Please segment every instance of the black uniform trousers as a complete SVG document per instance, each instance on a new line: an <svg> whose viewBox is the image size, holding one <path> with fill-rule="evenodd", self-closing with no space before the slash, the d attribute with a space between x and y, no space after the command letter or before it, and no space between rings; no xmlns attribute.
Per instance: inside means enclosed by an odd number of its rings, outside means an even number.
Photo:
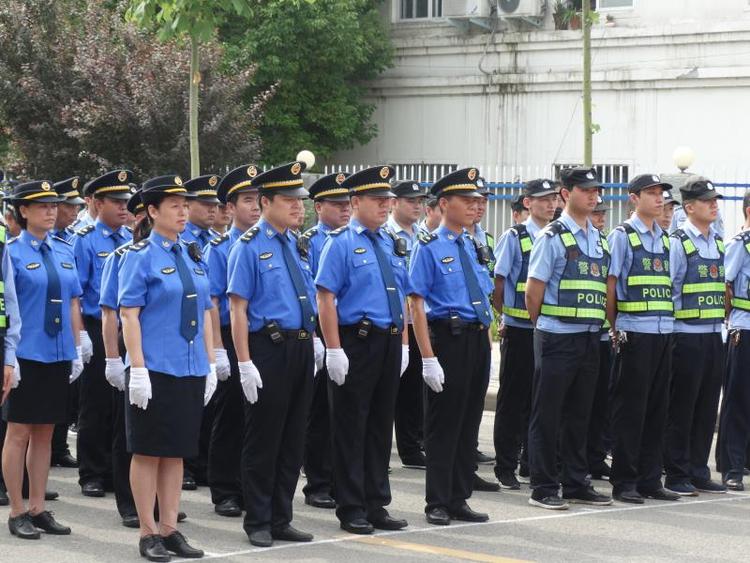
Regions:
<svg viewBox="0 0 750 563"><path fill-rule="evenodd" d="M400 457L403 460L420 456L422 447L424 415L423 398L422 359L412 325L408 324L409 338L409 363L400 380L395 411L395 429L397 449Z"/></svg>
<svg viewBox="0 0 750 563"><path fill-rule="evenodd" d="M213 503L217 504L232 498L242 506L242 491L240 473L241 454L243 439L244 416L243 405L245 401L241 384L237 359L231 334L231 326L221 326L222 341L228 356L231 372L230 377L225 381L219 381L213 398L214 408L214 415L208 451L208 482Z"/></svg>
<svg viewBox="0 0 750 563"><path fill-rule="evenodd" d="M78 419L78 409L79 381L78 379L71 384L69 396L69 407L68 405L69 418L68 422L55 425L52 438L51 449L51 457L53 461L58 460L63 456L70 453L69 446L67 441L70 424L77 423Z"/></svg>
<svg viewBox="0 0 750 563"><path fill-rule="evenodd" d="M88 482L97 481L110 490L112 483L113 391L105 376L106 358L102 337L102 320L89 316L83 316L84 326L93 344L93 354L89 363L85 365L80 377L79 412L77 443L77 453L79 465L79 484L83 485Z"/></svg>
<svg viewBox="0 0 750 563"><path fill-rule="evenodd" d="M673 373L671 383L664 455L666 474L666 485L691 482L704 482L710 480L711 474L708 464L716 421L725 361L724 348L720 333L693 334L689 333L674 333L673 338Z"/></svg>
<svg viewBox="0 0 750 563"><path fill-rule="evenodd" d="M130 464L132 456L127 450L125 416L125 411L129 403L129 391L122 391L112 388L112 409L113 421L112 456L113 486L117 508L121 517L138 515L136 509L130 484Z"/></svg>
<svg viewBox="0 0 750 563"><path fill-rule="evenodd" d="M215 392L208 404L204 406L201 421L201 425L199 435L199 454L194 457L184 459L184 475L192 477L198 485L204 485L208 484L208 461L209 451L216 406L216 394Z"/></svg>
<svg viewBox="0 0 750 563"><path fill-rule="evenodd" d="M265 332L250 333L250 349L252 360L260 373L263 384L257 403L244 402L245 420L243 439L241 472L245 514L243 527L248 534L256 530L283 528L292 521L292 502L303 459L305 431L314 375L314 358L312 338L301 340L288 337L281 343L275 345Z"/></svg>
<svg viewBox="0 0 750 563"><path fill-rule="evenodd" d="M750 330L739 330L738 341L734 331L730 331L729 340L726 377L724 383L722 406L720 420L720 433L719 442L721 471L725 479L742 479L744 468L748 463L750 452L750 374L747 369L750 364Z"/></svg>
<svg viewBox="0 0 750 563"><path fill-rule="evenodd" d="M533 350L533 329L510 326L506 326L505 335L501 342L501 362L499 374L499 389L496 405L493 436L496 455L495 474L504 471L515 471L518 464L521 447L527 442L532 383L534 371Z"/></svg>
<svg viewBox="0 0 750 563"><path fill-rule="evenodd" d="M607 340L599 340L599 367L589 424L587 446L587 456L589 471L593 472L604 466L610 443L609 432L610 406L609 402L612 365L612 344L608 337Z"/></svg>
<svg viewBox="0 0 750 563"><path fill-rule="evenodd" d="M490 348L487 330L468 328L454 336L448 324L433 321L430 325L433 347L444 373L443 391L437 394L425 385L425 450L427 466L426 471L426 512L438 507L446 509L460 508L471 497L476 460L476 447L490 371Z"/></svg>
<svg viewBox="0 0 750 563"><path fill-rule="evenodd" d="M376 518L382 515L383 508L392 502L388 472L392 442L395 404L398 390L401 355L401 335L387 333L373 326L368 337L364 339L357 338L357 326L342 326L339 330L342 348L349 360L349 370L343 385L328 381L334 474L337 507L336 514L341 522L348 522L358 518Z"/></svg>
<svg viewBox="0 0 750 563"><path fill-rule="evenodd" d="M614 492L638 490L642 492L650 492L662 487L663 449L665 428L667 419L672 360L672 335L627 332L627 342L620 345L611 399L613 450L613 459L610 478Z"/></svg>
<svg viewBox="0 0 750 563"><path fill-rule="evenodd" d="M583 332L567 334L546 332L536 329L534 335L534 359L535 363L529 431L529 462L532 496L537 499L558 495L561 482L565 493L573 494L588 487L587 441L589 420L597 381L599 365L599 332ZM558 461L561 461L561 472L558 471Z"/></svg>
<svg viewBox="0 0 750 563"><path fill-rule="evenodd" d="M316 374L313 389L311 405L309 410L304 451L304 469L307 482L303 489L304 495L321 494L333 495L332 483L333 479L332 456L329 406L328 395L328 373L324 365Z"/></svg>

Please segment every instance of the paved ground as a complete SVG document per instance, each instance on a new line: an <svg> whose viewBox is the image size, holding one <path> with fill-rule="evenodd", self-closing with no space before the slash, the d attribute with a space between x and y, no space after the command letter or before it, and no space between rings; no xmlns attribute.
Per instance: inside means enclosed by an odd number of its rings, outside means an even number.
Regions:
<svg viewBox="0 0 750 563"><path fill-rule="evenodd" d="M265 551L251 547L241 529L241 520L218 517L213 511L206 488L184 494L182 507L190 517L179 529L214 559L233 563L255 559L273 561L387 561L396 558L415 561L441 561L445 560L490 561L532 560L545 561L747 561L750 545L750 494L703 495L693 500L665 503L650 501L640 507L618 504L602 509L574 508L566 512L552 513L527 505L528 489L525 485L520 492L476 493L470 505L491 515L489 524L454 524L447 528L428 527L423 518L424 472L402 469L395 455L392 461L393 515L409 519L410 527L405 531L362 538L342 533L332 513L304 506L300 491L295 502L295 525L316 535L314 544L279 544ZM137 560L137 532L120 527L112 496L100 500L81 497L76 484L76 470L52 469L50 487L60 491L61 498L49 505L59 519L74 529L70 537L45 537L35 542L23 542L0 530L0 562L47 561L74 563ZM491 452L492 415L488 411L482 424L480 448ZM484 477L491 478L491 466L479 469ZM0 519L5 520L8 508L0 508ZM608 483L598 481L597 486L608 491Z"/></svg>

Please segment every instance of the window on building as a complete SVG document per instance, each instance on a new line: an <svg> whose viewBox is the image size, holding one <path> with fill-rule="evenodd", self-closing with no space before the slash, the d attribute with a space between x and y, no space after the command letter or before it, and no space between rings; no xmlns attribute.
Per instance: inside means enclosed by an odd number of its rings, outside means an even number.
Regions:
<svg viewBox="0 0 750 563"><path fill-rule="evenodd" d="M596 0L596 9L601 10L613 9L622 8L634 8L634 0Z"/></svg>
<svg viewBox="0 0 750 563"><path fill-rule="evenodd" d="M435 18L442 17L442 0L401 0L400 19L414 19Z"/></svg>

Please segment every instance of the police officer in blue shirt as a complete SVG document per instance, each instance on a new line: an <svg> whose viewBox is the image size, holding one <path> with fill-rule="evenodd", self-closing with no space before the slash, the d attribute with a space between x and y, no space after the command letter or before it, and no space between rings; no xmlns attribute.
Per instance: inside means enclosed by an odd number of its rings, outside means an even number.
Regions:
<svg viewBox="0 0 750 563"><path fill-rule="evenodd" d="M187 242L197 242L202 250L213 239L220 235L212 229L216 217L219 201L217 197L217 186L221 177L214 175L203 175L185 182L185 187L193 196L189 202L189 219L186 225L185 232L181 234L181 239Z"/></svg>
<svg viewBox="0 0 750 563"><path fill-rule="evenodd" d="M71 243L75 235L75 230L72 225L75 221L77 213L80 208L85 202L82 198L79 190L80 180L79 176L75 176L65 180L54 183L53 187L59 196L64 199L58 204L57 218L53 231L53 235Z"/></svg>
<svg viewBox="0 0 750 563"><path fill-rule="evenodd" d="M329 389L331 403L334 477L338 520L342 529L355 534L371 534L374 529L398 530L409 525L405 520L393 518L385 508L391 501L388 467L392 441L394 411L400 375L405 371L409 359L408 338L404 323L405 300L409 287L406 263L406 249L384 228L392 196L390 180L396 172L391 166L375 166L356 172L344 180L342 186L349 189L353 211L352 219L348 225L330 233L322 253L315 279L321 326L326 347L326 366L330 380Z"/></svg>
<svg viewBox="0 0 750 563"><path fill-rule="evenodd" d="M316 357L316 376L309 416L305 443L304 470L307 482L303 490L306 504L319 508L331 509L335 508L335 502L332 496L332 472L330 418L328 396L328 376L323 363L324 349L319 332L314 341ZM323 246L330 232L347 224L351 215L351 205L349 199L349 190L341 185L350 174L339 172L322 176L311 185L309 190L319 222L303 234L299 240L300 246L307 255L313 276L317 273L317 268Z"/></svg>
<svg viewBox="0 0 750 563"><path fill-rule="evenodd" d="M691 179L680 189L687 218L681 227L672 234L670 253L670 273L672 280L675 311L673 366L665 440L664 461L667 489L684 496L695 496L698 492L715 493L726 493L726 486L712 481L708 462L715 426L725 362L724 347L721 336L725 314L724 243L712 225L718 212L718 199L722 198L710 181Z"/></svg>
<svg viewBox="0 0 750 563"><path fill-rule="evenodd" d="M80 385L77 448L79 467L79 483L84 496L102 497L112 486L112 465L111 456L112 434L112 390L104 375L106 362L101 330L101 310L99 304L101 276L105 260L114 250L132 239L131 231L125 226L129 218L126 204L131 195L131 185L132 173L127 170L114 170L90 181L85 186L85 192L92 197L97 216L95 223L78 230L75 243L76 261L83 294L81 300L84 328L93 343L93 354L81 377ZM87 338L82 334L82 344Z"/></svg>
<svg viewBox="0 0 750 563"><path fill-rule="evenodd" d="M203 408L210 401L216 386L210 310L213 306L210 298L207 268L197 245L180 241L179 234L183 231L187 217L186 199L191 195L184 187L180 176L170 175L148 179L142 186L141 195L152 230L148 237L131 246L123 256L118 275L118 300L124 340L131 365L127 379L128 399L125 416L127 446L132 455L130 472L131 484L139 519L141 536L139 546L140 554L149 560L169 561L169 550L181 557L201 557L203 552L190 546L183 535L176 530L183 473L183 459L196 456ZM155 522L154 511L157 494L159 502L159 524Z"/></svg>
<svg viewBox="0 0 750 563"><path fill-rule="evenodd" d="M600 331L606 315L606 276L609 265L609 252L606 239L591 223L589 216L596 206L601 185L594 169L572 168L561 171L562 186L560 193L566 205L559 218L548 225L537 239L531 251L526 289L526 307L534 327L534 359L535 367L528 441L532 494L528 504L547 509L561 510L569 507L568 502L601 505L611 504L611 498L596 491L587 479L588 467L586 456L587 431L598 369ZM557 496L562 481L563 498ZM558 473L558 461L561 462L562 473Z"/></svg>
<svg viewBox="0 0 750 563"><path fill-rule="evenodd" d="M544 227L552 220L557 196L553 180L538 179L527 182L523 189L523 207L529 209L530 215L525 221L512 227L502 235L495 251L496 259L493 302L495 309L502 312L501 345L500 388L497 399L493 434L496 456L495 475L503 488L517 490L520 485L515 475L521 446L526 450L529 412L531 400L531 385L534 371L533 354L533 328L525 303L525 293L529 259L534 242Z"/></svg>
<svg viewBox="0 0 750 563"><path fill-rule="evenodd" d="M684 205L677 205L673 207L673 214L671 220L671 224L670 233L682 227L683 223L687 220L687 214ZM718 235L723 239L724 235L724 223L721 211L719 211L716 218L712 224L712 226ZM691 176L690 181L700 180L704 181L708 181L708 179L701 176Z"/></svg>
<svg viewBox="0 0 750 563"><path fill-rule="evenodd" d="M8 424L3 455L3 472L11 504L9 527L11 534L23 539L39 539L39 529L53 535L69 535L71 530L57 522L50 512L44 510L45 490L50 461L51 438L55 424L67 421L69 385L80 375L83 365L80 359L80 288L71 244L48 235L54 226L57 204L60 200L49 181L36 181L19 184L11 199L23 230L19 236L8 243L7 253L11 256L12 268L4 259L3 270L5 288L4 303L0 304L0 327L8 338L18 343L14 350L5 346L5 364L15 361L17 373L12 369L5 368L3 418ZM21 491L25 464L29 470L29 510L24 509ZM20 324L20 340L16 329L13 324ZM0 232L0 241L4 242L3 228ZM12 330L8 332L9 313ZM17 302L13 297L17 289Z"/></svg>
<svg viewBox="0 0 750 563"><path fill-rule="evenodd" d="M304 211L303 200L309 193L304 189L301 174L305 167L303 162L296 161L255 176L251 184L258 189L262 215L258 224L239 238L230 251L228 265L228 287L232 332L243 391L247 401L245 405L245 425L241 472L246 514L243 527L253 545L266 548L276 540L309 542L313 536L292 527L292 501L303 459L305 431L314 375L313 333L315 329L315 294L310 265L298 254L297 240L289 230L297 226Z"/></svg>
<svg viewBox="0 0 750 563"><path fill-rule="evenodd" d="M472 225L478 211L478 203L482 196L477 190L478 169L465 168L450 173L434 183L430 191L438 199L443 215L441 226L432 233L421 235L410 264L411 289L410 296L415 335L422 355L423 377L426 384L424 429L426 461L426 519L430 524L447 525L452 519L475 522L487 521L489 515L473 511L466 502L472 494L478 433L489 376L490 364L490 343L488 331L492 318L489 296L493 285L487 272L488 262L478 252L466 229ZM425 302L430 308L425 314Z"/></svg>
<svg viewBox="0 0 750 563"><path fill-rule="evenodd" d="M665 489L662 484L662 456L672 362L672 336L674 320L670 273L670 243L667 235L658 224L663 205L663 190L671 188L656 175L644 174L633 179L628 186L630 202L635 206L635 213L608 236L611 258L608 280L608 319L613 327L613 338L617 346L611 396L613 459L610 477L614 498L623 502L641 504L645 497L660 500L678 500L680 496Z"/></svg>
<svg viewBox="0 0 750 563"><path fill-rule="evenodd" d="M218 387L213 399L214 415L208 452L208 467L207 476L215 512L221 516L236 517L241 515L243 505L240 470L244 416L244 403L237 359L231 334L227 271L229 251L234 244L245 232L256 224L260 216L257 187L251 184L258 173L258 168L250 163L231 170L220 181L217 188L217 198L227 207L233 218L232 226L224 235L214 238L206 247L205 259L208 265L211 296L214 306L211 312L212 318L214 351L217 361Z"/></svg>

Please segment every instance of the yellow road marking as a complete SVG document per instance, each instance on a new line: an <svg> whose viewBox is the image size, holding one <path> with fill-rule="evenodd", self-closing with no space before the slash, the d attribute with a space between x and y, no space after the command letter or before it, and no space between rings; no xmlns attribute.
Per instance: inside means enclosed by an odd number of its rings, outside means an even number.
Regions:
<svg viewBox="0 0 750 563"><path fill-rule="evenodd" d="M481 553L429 545L406 542L400 540L377 536L371 537L356 538L355 541L369 545L382 546L402 550L448 557L471 561L495 563L525 563L524 560L503 557Z"/></svg>

